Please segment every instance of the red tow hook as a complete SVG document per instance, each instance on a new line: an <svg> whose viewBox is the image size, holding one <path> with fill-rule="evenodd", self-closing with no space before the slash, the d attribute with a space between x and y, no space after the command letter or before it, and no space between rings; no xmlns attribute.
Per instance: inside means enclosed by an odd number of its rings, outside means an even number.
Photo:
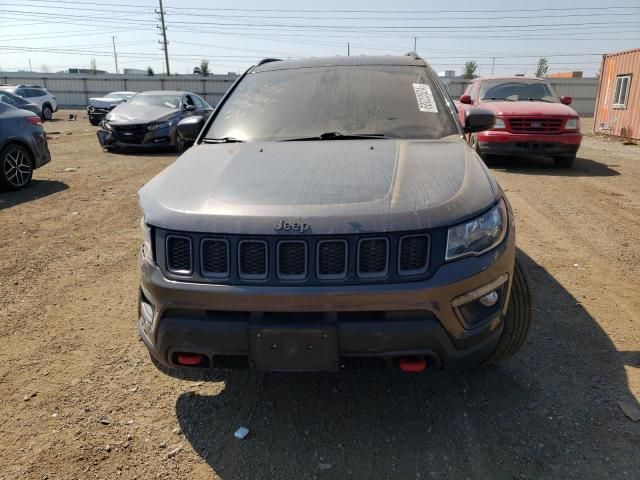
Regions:
<svg viewBox="0 0 640 480"><path fill-rule="evenodd" d="M201 354L191 353L177 353L177 360L180 365L192 366L196 366L203 362L205 356Z"/></svg>
<svg viewBox="0 0 640 480"><path fill-rule="evenodd" d="M413 357L409 358L405 357L399 359L398 364L401 371L406 372L420 372L426 369L427 364L424 357Z"/></svg>

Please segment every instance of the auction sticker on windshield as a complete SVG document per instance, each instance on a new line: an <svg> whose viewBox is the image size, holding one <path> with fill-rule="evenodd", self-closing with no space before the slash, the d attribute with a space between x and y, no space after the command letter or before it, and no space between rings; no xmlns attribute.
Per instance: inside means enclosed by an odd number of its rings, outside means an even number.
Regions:
<svg viewBox="0 0 640 480"><path fill-rule="evenodd" d="M438 113L438 110L434 100L430 86L425 84L415 84L414 82L413 86L416 96L419 108L423 112Z"/></svg>

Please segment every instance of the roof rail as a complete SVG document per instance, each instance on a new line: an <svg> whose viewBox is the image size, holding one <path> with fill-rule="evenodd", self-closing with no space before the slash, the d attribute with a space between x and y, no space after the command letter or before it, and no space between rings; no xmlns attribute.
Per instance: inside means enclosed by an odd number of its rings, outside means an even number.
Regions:
<svg viewBox="0 0 640 480"><path fill-rule="evenodd" d="M415 60L423 60L417 53L412 51L405 54L404 56L408 56L414 59Z"/></svg>
<svg viewBox="0 0 640 480"><path fill-rule="evenodd" d="M282 61L282 59L272 58L264 58L266 59L262 59L257 65L258 66L260 66L264 64L273 62Z"/></svg>

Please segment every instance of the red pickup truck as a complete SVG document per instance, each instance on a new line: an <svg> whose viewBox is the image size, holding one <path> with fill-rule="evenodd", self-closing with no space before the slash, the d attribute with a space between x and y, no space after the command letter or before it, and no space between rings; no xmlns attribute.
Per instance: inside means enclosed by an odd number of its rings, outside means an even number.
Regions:
<svg viewBox="0 0 640 480"><path fill-rule="evenodd" d="M556 166L564 168L572 168L582 139L579 116L570 106L572 97L564 96L558 99L549 84L544 79L521 77L506 77L504 78L480 78L473 80L459 100L458 107L461 120L464 120L465 109L480 107L491 110L496 116L496 123L493 129L469 135L468 141L480 156L494 155L538 155L551 156Z"/></svg>

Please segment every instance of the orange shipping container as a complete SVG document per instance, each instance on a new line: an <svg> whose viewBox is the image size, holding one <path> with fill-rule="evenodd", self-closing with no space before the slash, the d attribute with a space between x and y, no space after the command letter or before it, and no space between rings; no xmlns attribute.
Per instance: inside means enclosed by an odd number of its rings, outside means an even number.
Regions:
<svg viewBox="0 0 640 480"><path fill-rule="evenodd" d="M640 48L628 51L604 55L602 60L598 93L594 117L594 133L602 133L625 138L640 139Z"/></svg>

